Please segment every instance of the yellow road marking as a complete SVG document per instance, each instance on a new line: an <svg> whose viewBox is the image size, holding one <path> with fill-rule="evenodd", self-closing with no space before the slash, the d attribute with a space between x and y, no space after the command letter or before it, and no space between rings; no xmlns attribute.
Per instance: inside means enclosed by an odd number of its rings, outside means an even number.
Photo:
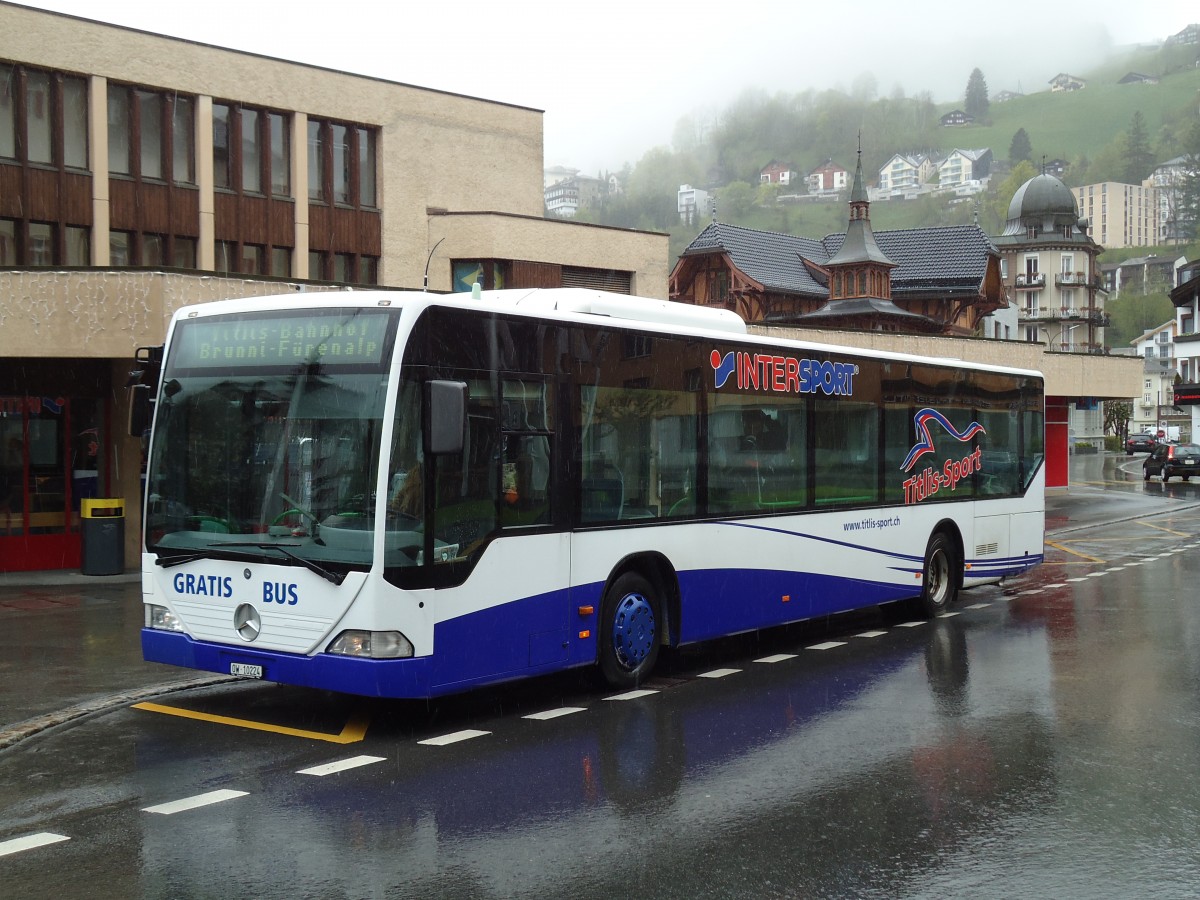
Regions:
<svg viewBox="0 0 1200 900"><path fill-rule="evenodd" d="M1051 541L1045 541L1046 545L1089 561L1096 563L1103 563L1107 562L1106 560L1091 556L1064 546L1062 544Z"/></svg>
<svg viewBox="0 0 1200 900"><path fill-rule="evenodd" d="M1192 534L1181 532L1155 525L1145 521L1138 520L1137 524L1143 525L1147 527L1174 535L1184 537L1192 537Z"/></svg>
<svg viewBox="0 0 1200 900"><path fill-rule="evenodd" d="M370 720L360 712L353 715L339 734L332 734L288 727L250 720L199 712L150 702L133 704L133 708L202 721L268 732L341 744L355 743L363 740Z"/></svg>

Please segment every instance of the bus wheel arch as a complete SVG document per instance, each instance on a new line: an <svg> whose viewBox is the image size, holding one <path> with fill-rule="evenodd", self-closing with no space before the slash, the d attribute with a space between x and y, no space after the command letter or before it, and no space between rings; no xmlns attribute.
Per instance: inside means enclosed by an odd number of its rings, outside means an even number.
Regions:
<svg viewBox="0 0 1200 900"><path fill-rule="evenodd" d="M943 520L932 530L923 559L922 568L921 593L913 602L914 611L921 616L933 618L944 612L956 599L962 587L964 554L962 536L953 521Z"/></svg>
<svg viewBox="0 0 1200 900"><path fill-rule="evenodd" d="M623 689L635 687L646 679L653 670L662 646L669 643L673 626L677 630L678 586L673 568L658 554L644 554L625 559L614 569L605 586L600 606L598 662L602 676L610 686Z"/></svg>

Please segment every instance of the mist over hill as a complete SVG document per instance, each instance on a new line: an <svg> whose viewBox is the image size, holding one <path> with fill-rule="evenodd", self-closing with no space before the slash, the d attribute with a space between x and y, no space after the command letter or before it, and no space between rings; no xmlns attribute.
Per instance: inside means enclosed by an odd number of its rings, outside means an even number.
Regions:
<svg viewBox="0 0 1200 900"><path fill-rule="evenodd" d="M1135 113L1140 113L1149 162L1138 183L1160 163L1200 148L1189 148L1189 132L1200 119L1200 46L1176 44L1114 51L1086 70L1069 72L1087 81L1086 89L1051 93L1049 86L997 103L995 95L1014 86L992 87L986 70L980 70L987 85L986 109L972 125L941 127L940 116L966 104L967 81L955 101L937 103L928 91L909 96L898 88L881 97L873 78L861 77L848 89L790 93L749 90L714 115L686 114L677 120L670 146L655 147L617 173L622 192L602 194L575 217L579 221L670 232L673 258L711 218L710 213L689 224L680 223L676 192L684 183L701 188L716 198L719 220L756 228L817 237L845 228L845 202L779 202L780 186L759 184L759 171L773 160L790 163L802 177L828 159L852 171L861 134L863 172L869 184L876 182L879 167L897 153L926 151L940 156L953 149L991 148L995 162L988 191L968 200L946 196L872 203L871 216L877 229L959 224L977 219L988 233L999 233L1010 198L1021 181L1009 185L1010 152L1016 132L1025 129L1035 174L1043 159L1067 161L1064 179L1071 186L1102 181L1129 181L1130 134ZM1156 83L1118 83L1131 71L1151 76Z"/></svg>

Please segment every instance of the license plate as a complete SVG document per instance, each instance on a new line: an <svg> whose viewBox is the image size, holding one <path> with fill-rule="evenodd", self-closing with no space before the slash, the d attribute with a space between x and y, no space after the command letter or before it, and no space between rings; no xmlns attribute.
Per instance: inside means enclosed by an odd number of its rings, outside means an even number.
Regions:
<svg viewBox="0 0 1200 900"><path fill-rule="evenodd" d="M263 667L260 665L237 663L230 663L230 674L239 677L261 679L263 676Z"/></svg>
<svg viewBox="0 0 1200 900"><path fill-rule="evenodd" d="M1185 460L1185 464L1188 465L1193 465L1195 464L1195 460L1190 458Z"/></svg>

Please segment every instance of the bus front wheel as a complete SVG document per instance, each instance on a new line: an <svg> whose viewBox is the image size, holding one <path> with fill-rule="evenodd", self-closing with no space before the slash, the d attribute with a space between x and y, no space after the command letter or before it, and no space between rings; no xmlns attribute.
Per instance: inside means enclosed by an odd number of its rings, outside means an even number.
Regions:
<svg viewBox="0 0 1200 900"><path fill-rule="evenodd" d="M627 689L635 687L643 681L653 669L658 657L662 617L661 606L653 586L637 572L627 572L617 578L605 594L601 615L599 645L599 665L605 681L614 688Z"/></svg>
<svg viewBox="0 0 1200 900"><path fill-rule="evenodd" d="M916 602L916 612L931 619L943 613L956 598L958 585L955 563L957 556L954 543L944 532L939 531L932 536L927 546L923 567L922 590Z"/></svg>

